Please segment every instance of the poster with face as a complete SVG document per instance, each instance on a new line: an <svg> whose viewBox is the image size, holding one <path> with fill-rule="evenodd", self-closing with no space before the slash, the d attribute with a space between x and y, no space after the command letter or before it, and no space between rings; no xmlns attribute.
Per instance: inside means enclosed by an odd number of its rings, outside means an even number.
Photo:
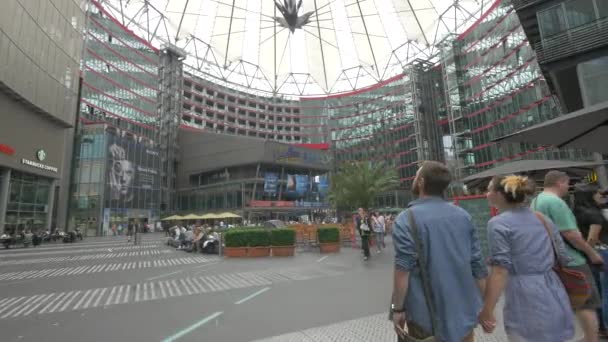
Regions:
<svg viewBox="0 0 608 342"><path fill-rule="evenodd" d="M273 195L276 194L278 186L278 180L279 176L278 173L268 172L266 172L265 175L264 192L268 193Z"/></svg>
<svg viewBox="0 0 608 342"><path fill-rule="evenodd" d="M298 196L303 196L310 190L309 179L308 175L296 175L296 192Z"/></svg>
<svg viewBox="0 0 608 342"><path fill-rule="evenodd" d="M160 160L158 151L151 147L130 137L108 134L107 160L108 164L106 182L107 186L106 199L106 207L142 209L152 209L157 205L160 188Z"/></svg>

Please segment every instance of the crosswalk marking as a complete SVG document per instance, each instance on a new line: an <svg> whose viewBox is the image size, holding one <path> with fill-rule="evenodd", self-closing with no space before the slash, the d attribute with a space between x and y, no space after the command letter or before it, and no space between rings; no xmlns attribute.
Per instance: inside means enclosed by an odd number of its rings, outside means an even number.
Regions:
<svg viewBox="0 0 608 342"><path fill-rule="evenodd" d="M122 294L124 285L119 287L118 292L114 301L113 304L119 304L121 299Z"/></svg>
<svg viewBox="0 0 608 342"><path fill-rule="evenodd" d="M57 296L49 303L42 309L39 312L39 314L42 314L46 312L59 300L60 300L68 294L64 292L63 292Z"/></svg>
<svg viewBox="0 0 608 342"><path fill-rule="evenodd" d="M27 297L23 296L21 297L17 297L5 304L3 308L0 308L0 313L2 313L3 312Z"/></svg>
<svg viewBox="0 0 608 342"><path fill-rule="evenodd" d="M102 299L104 295L107 290L107 288L103 288L99 294L96 300L93 304L92 306L95 307L99 306L100 302L101 304L101 299Z"/></svg>
<svg viewBox="0 0 608 342"><path fill-rule="evenodd" d="M21 258L25 256L38 256L45 255L68 254L88 253L101 252L108 251L108 249L115 251L141 251L143 255L148 255L146 249L157 248L161 245L157 244L145 244L147 245L129 246L117 247L91 248L87 248L68 250L58 250L54 249L50 251L36 251L33 249L29 252L0 253L0 259L12 257L16 257Z"/></svg>
<svg viewBox="0 0 608 342"><path fill-rule="evenodd" d="M0 281L7 280L12 280L29 279L87 274L106 272L121 270L143 269L150 268L159 268L165 266L159 263L145 262L127 262L125 263L88 265L75 267L68 267L56 269L50 269L12 272L0 274ZM218 256L199 256L195 257L188 257L172 259L167 260L186 265L204 263L219 260Z"/></svg>
<svg viewBox="0 0 608 342"><path fill-rule="evenodd" d="M45 297L40 301L27 310L28 311L23 312L23 316L26 316L33 312L36 309L42 305L43 305L54 296L57 294L55 293L51 293Z"/></svg>
<svg viewBox="0 0 608 342"><path fill-rule="evenodd" d="M62 312L67 309L67 308L72 302L81 292L82 291L75 291L73 295L69 297L65 303L58 311L58 312Z"/></svg>
<svg viewBox="0 0 608 342"><path fill-rule="evenodd" d="M130 257L138 257L148 255L161 255L171 253L175 253L171 250L150 250L145 255L140 251L125 253L101 253L88 255L72 256L68 256L48 258L13 259L5 260L0 258L0 266L17 265L22 265L42 263L51 263L73 261L82 261L93 260L108 259Z"/></svg>
<svg viewBox="0 0 608 342"><path fill-rule="evenodd" d="M34 314L47 314L95 308L101 306L107 307L114 305L166 299L176 297L188 296L265 285L269 285L279 282L317 278L325 276L329 273L319 269L309 269L302 268L268 271L253 271L176 279L142 282L130 285L126 284L106 287L34 295L8 298L0 298L0 319L4 319L28 316ZM103 269L107 270L112 268L108 266ZM341 273L332 271L334 275Z"/></svg>
<svg viewBox="0 0 608 342"><path fill-rule="evenodd" d="M75 303L74 309L79 309L81 305L82 304L83 304L88 295L94 291L95 290L90 289L88 290L87 290L76 304Z"/></svg>
<svg viewBox="0 0 608 342"><path fill-rule="evenodd" d="M13 306L13 308L0 317L1 318L5 318L12 315L12 314L16 313L16 311L21 309L23 306L27 307L29 303L33 302L40 297L40 295L37 295L33 296L24 301L20 306Z"/></svg>

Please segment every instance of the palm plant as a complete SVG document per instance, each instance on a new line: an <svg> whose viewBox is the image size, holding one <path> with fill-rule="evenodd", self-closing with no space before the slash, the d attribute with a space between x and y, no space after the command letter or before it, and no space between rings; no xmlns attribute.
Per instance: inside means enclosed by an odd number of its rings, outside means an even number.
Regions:
<svg viewBox="0 0 608 342"><path fill-rule="evenodd" d="M382 163L357 162L342 164L338 171L332 174L330 182L329 196L329 200L335 205L338 210L346 210L356 208L370 208L375 197L384 192L392 190L398 187L399 181L396 171Z"/></svg>

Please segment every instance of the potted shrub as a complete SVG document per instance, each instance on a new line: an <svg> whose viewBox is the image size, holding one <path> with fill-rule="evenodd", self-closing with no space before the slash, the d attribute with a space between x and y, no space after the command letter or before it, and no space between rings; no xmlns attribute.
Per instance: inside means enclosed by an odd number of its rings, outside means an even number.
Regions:
<svg viewBox="0 0 608 342"><path fill-rule="evenodd" d="M275 229L270 231L270 235L272 254L274 256L284 257L287 256L294 256L295 248L295 229Z"/></svg>
<svg viewBox="0 0 608 342"><path fill-rule="evenodd" d="M340 233L338 227L326 227L324 228L319 228L317 232L318 239L321 253L335 253L340 251L341 244L340 241Z"/></svg>
<svg viewBox="0 0 608 342"><path fill-rule="evenodd" d="M248 243L248 248L247 255L250 257L265 257L270 256L270 236L269 231L261 229L248 229L246 235L246 239Z"/></svg>
<svg viewBox="0 0 608 342"><path fill-rule="evenodd" d="M248 248L248 242L246 238L247 232L243 230L230 230L225 233L224 237L225 245L224 251L224 255L228 257L246 257Z"/></svg>

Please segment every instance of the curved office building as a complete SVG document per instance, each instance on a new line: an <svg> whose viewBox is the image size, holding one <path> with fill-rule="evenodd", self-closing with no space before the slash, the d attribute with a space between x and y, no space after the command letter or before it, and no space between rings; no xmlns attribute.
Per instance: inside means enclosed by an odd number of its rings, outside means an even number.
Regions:
<svg viewBox="0 0 608 342"><path fill-rule="evenodd" d="M562 109L546 83L510 0L483 1L483 6L455 12L458 19L449 27L443 16L435 17L432 30L399 27L387 35L388 22L405 24L408 19L388 10L390 6L407 11L400 2L384 1L385 7L364 6L356 9L327 4L334 30L316 41L296 26L290 34L279 30L274 35L261 26L257 32L223 26L227 17L236 25L254 25L270 8L248 0L247 10L239 15L241 8L204 25L187 15L171 32L149 31L147 27L162 27L178 18L169 3L147 9L165 8L173 14L144 25L135 5L123 13L115 1L92 1L87 13L88 22L82 69L79 126L72 179L70 225L87 227L91 234L105 234L112 225L125 225L134 220L153 223L164 213L218 212L233 211L250 218L293 217L327 210L327 175L345 162L360 161L382 163L398 172L401 188L378 197L376 207L403 207L411 197L408 190L421 160L445 161L460 180L517 159L590 159L590 155L581 151L553 149L542 145L495 143L496 138L560 115ZM357 29L367 17L382 18L364 41ZM228 5L220 2L204 7L219 15ZM435 10L449 11L453 3L432 1ZM428 16L424 9L409 9L421 17ZM279 28L290 23L278 20L273 25ZM278 48L268 54L268 41ZM436 33L432 45L428 32ZM337 27L349 32L343 37Z"/></svg>

